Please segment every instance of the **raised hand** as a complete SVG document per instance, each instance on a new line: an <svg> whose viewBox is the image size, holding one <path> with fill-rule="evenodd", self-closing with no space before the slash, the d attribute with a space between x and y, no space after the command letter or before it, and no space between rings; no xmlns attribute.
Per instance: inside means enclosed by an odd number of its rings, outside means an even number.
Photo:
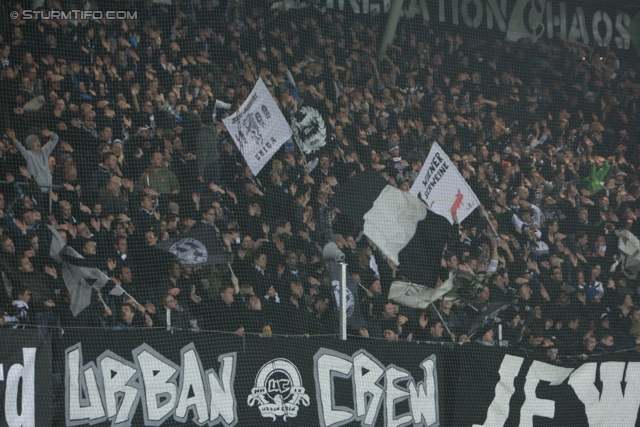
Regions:
<svg viewBox="0 0 640 427"><path fill-rule="evenodd" d="M24 177L28 179L31 179L31 176L27 168L23 166L20 166L19 168L20 174Z"/></svg>
<svg viewBox="0 0 640 427"><path fill-rule="evenodd" d="M57 279L57 272L55 268L53 267L45 266L44 268L44 272L49 275L55 279Z"/></svg>

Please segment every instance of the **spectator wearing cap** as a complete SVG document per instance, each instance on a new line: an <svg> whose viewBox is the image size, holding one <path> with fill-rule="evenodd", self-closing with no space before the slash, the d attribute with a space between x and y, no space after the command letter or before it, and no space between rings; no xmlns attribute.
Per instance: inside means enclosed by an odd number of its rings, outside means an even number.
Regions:
<svg viewBox="0 0 640 427"><path fill-rule="evenodd" d="M493 325L490 323L486 325L479 328L476 332L476 336L478 337L474 342L484 346L495 346L496 344L494 337L494 332Z"/></svg>

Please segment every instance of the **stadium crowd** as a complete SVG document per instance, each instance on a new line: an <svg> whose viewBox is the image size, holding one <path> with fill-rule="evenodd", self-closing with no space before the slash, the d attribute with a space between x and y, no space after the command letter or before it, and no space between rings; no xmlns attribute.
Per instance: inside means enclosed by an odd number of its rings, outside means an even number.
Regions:
<svg viewBox="0 0 640 427"><path fill-rule="evenodd" d="M398 340L479 342L491 346L498 340L495 317L501 319L502 340L544 355L577 355L585 358L602 352L635 348L640 341L640 307L637 283L622 272L616 237L624 228L640 236L639 138L640 134L640 61L630 53L601 48L558 37L548 41L509 43L498 36L476 37L460 29L425 25L420 18L401 18L393 44L378 54L386 16L350 14L326 8L314 0L305 8L286 10L285 4L247 0L175 0L168 4L126 0L109 2L45 0L42 10L93 8L138 11L135 21L9 20L9 12L27 9L32 2L2 2L0 45L0 180L0 265L4 289L0 296L5 327L46 326L86 326L110 328L165 327L169 309L173 328L262 334L336 334L338 327L336 305L321 248L334 241L347 255L349 273L362 287L357 301L368 326L350 334ZM404 192L411 188L434 141L442 146L484 205L451 230L443 250L440 279L446 280L451 269L489 274L487 286L472 305L440 301L438 310L410 310L386 299L392 280L410 279L332 205L332 196L354 175L372 170ZM319 111L326 125L326 146L305 156L296 144L286 143L257 177L252 174L221 120L238 109L261 78L288 121L307 106ZM104 271L112 280L77 317L71 316L70 299L58 262L50 257L51 233L51 224L65 242L84 257L83 265ZM214 229L226 252L230 264L187 269L155 245L202 226ZM122 296L108 295L115 283L128 292ZM481 213L484 208L491 218L490 226Z"/></svg>

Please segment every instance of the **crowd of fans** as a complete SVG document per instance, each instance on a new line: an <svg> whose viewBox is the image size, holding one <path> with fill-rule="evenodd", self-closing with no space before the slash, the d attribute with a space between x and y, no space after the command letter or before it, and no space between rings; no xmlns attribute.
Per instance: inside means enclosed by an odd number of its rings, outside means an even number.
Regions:
<svg viewBox="0 0 640 427"><path fill-rule="evenodd" d="M346 253L349 272L360 284L359 305L368 327L350 333L377 338L494 343L498 339L495 316L501 319L502 340L543 354L588 356L616 349L634 348L640 340L640 307L635 282L622 274L616 241L620 230L640 231L639 132L640 69L638 57L558 37L550 41L508 43L498 38L425 25L420 18L401 18L394 41L381 56L378 50L386 16L347 14L313 2L305 8L287 10L283 4L245 0L175 0L168 4L127 0L110 2L45 0L42 10L99 9L137 11L137 19L117 21L9 20L9 11L31 7L18 1L2 3L0 46L0 116L3 132L0 148L1 269L4 289L0 294L5 326L166 327L166 310L171 310L171 328L221 330L240 334L335 334L338 327L336 304L321 249L333 241ZM439 302L438 310L412 311L385 299L392 280L412 278L391 262L332 205L332 197L351 176L372 170L403 191L410 190L434 141L442 146L484 205L452 230L443 250L441 281L454 269L490 274L487 287L473 304ZM252 174L221 121L241 106L258 78L263 80L288 121L305 105L319 110L327 126L327 142L320 151L305 156L294 144L285 144L257 177ZM74 318L60 265L49 256L51 232L47 225L53 225L65 242L84 256L83 265L101 269L113 279L102 294L94 292L90 306ZM228 254L230 264L198 269L184 268L156 245L199 227L213 227ZM108 293L115 283L128 293L116 298ZM491 218L491 226L480 213L483 208Z"/></svg>

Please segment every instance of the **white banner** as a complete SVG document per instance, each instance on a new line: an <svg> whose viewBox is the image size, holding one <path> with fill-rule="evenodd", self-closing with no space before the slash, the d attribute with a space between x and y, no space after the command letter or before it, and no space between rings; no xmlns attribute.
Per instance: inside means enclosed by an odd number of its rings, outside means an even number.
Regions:
<svg viewBox="0 0 640 427"><path fill-rule="evenodd" d="M292 135L291 129L272 97L262 79L258 79L258 81L247 99L237 112L222 120L252 172L257 175L269 160L277 151Z"/></svg>
<svg viewBox="0 0 640 427"><path fill-rule="evenodd" d="M453 224L452 212L457 212L458 221L463 221L480 203L475 194L446 154L438 144L434 143L420 173L409 192L426 204L428 209L446 218Z"/></svg>

